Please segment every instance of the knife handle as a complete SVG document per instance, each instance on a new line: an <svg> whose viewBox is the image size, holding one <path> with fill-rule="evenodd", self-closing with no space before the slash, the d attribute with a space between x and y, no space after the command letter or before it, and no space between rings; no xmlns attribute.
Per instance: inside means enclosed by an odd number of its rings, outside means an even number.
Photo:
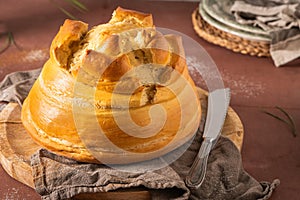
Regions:
<svg viewBox="0 0 300 200"><path fill-rule="evenodd" d="M212 139L204 138L199 151L192 166L191 167L189 172L187 176L185 181L187 186L193 189L197 189L200 187L204 180L206 172L207 164L208 157L211 150L213 141Z"/></svg>

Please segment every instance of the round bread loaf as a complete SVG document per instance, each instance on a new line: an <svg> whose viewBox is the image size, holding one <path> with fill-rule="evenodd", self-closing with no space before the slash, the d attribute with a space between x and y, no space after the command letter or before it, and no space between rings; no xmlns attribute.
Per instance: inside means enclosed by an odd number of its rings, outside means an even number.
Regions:
<svg viewBox="0 0 300 200"><path fill-rule="evenodd" d="M184 55L181 38L174 35L163 35L154 28L151 14L146 14L130 10L119 8L114 11L112 18L108 23L99 25L88 30L88 24L78 21L66 20L55 37L50 48L50 58L45 64L39 77L32 88L22 107L22 121L27 131L36 142L52 152L83 162L120 164L140 161L155 158L173 150L192 138L198 127L201 116L201 109L194 83L189 75Z"/></svg>

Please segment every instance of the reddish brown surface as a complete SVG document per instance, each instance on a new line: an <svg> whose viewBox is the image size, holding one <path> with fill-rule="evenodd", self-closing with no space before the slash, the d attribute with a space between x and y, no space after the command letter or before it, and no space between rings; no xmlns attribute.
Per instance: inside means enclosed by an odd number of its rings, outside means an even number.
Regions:
<svg viewBox="0 0 300 200"><path fill-rule="evenodd" d="M259 181L271 181L276 178L281 179L281 184L276 190L272 198L273 200L284 199L298 199L300 172L300 134L296 138L292 136L285 124L281 123L260 111L263 109L272 112L276 112L274 106L284 107L294 118L298 130L300 131L300 60L281 68L276 68L270 58L260 58L242 55L208 43L197 36L192 27L191 18L192 11L197 7L197 3L185 3L137 1L87 1L89 12L75 14L82 20L89 23L91 27L99 23L104 23L109 19L112 12L118 5L128 8L152 13L156 26L174 29L183 33L193 38L203 46L215 61L223 77L225 84L232 89L232 98L231 105L240 116L245 128L245 137L242 153L244 166L247 171ZM22 47L23 51L19 51L13 46L0 56L0 81L8 73L19 70L26 70L41 67L48 56L48 48L59 27L66 17L49 1L32 0L24 1L12 0L8 1L0 1L1 17L0 31L5 30L4 23L7 30L13 32L16 42ZM0 199L40 199L39 195L32 189L10 178L0 166L1 183L0 188ZM3 43L1 38L1 48Z"/></svg>

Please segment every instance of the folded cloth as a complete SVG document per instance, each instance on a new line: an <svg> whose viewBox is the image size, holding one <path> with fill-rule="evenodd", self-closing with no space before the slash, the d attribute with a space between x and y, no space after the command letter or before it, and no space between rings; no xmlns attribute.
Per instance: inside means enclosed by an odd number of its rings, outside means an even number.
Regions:
<svg viewBox="0 0 300 200"><path fill-rule="evenodd" d="M40 67L39 69L38 69L22 72L21 71L8 74L0 84L0 92L1 90L0 97L0 101L9 102L18 102L21 106L23 102L27 96L34 82L35 82L39 75L41 71Z"/></svg>
<svg viewBox="0 0 300 200"><path fill-rule="evenodd" d="M230 10L235 17L236 21L242 24L257 26L270 33L271 40L270 49L270 53L274 62L277 67L285 64L299 57L300 57L300 1L298 0L235 0Z"/></svg>
<svg viewBox="0 0 300 200"><path fill-rule="evenodd" d="M144 163L138 163L129 165L133 170L129 171L118 170L105 165L85 163L78 162L68 158L54 154L45 149L41 149L32 156L31 163L36 191L40 194L42 199L51 200L67 199L83 193L90 193L114 191L122 189L141 187L149 191L152 199L179 199L230 200L234 199L249 200L259 199L264 200L269 199L273 191L280 182L276 178L272 183L266 182L258 182L243 169L241 156L239 151L229 138L221 137L213 150L208 160L207 173L204 181L201 187L197 190L191 190L184 184L184 180L189 170L200 147L202 131L204 126L206 113L202 113L202 118L199 130L187 150L175 161L170 164L155 170L134 170L143 168ZM27 94L31 87L32 79L36 79L40 69L26 72L18 72L8 75L0 84L1 92L0 101L10 101L21 102L26 97L22 94ZM173 151L157 160L165 160L177 154L178 150Z"/></svg>

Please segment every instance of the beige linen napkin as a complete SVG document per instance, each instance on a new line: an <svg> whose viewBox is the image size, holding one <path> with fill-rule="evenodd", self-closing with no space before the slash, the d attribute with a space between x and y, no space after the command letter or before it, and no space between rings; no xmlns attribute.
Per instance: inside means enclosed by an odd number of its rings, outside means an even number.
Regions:
<svg viewBox="0 0 300 200"><path fill-rule="evenodd" d="M197 190L191 190L184 184L184 180L200 147L203 127L205 123L205 117L203 117L197 134L188 149L174 162L162 168L155 170L134 170L143 168L143 165L147 165L147 162L133 164L129 166L133 169L131 172L121 171L104 165L84 163L79 162L51 153L45 149L41 149L32 156L31 163L36 191L40 194L42 199L49 200L69 199L79 194L86 193L105 192L138 187L143 187L149 191L152 199L173 199L234 200L256 200L254 199L264 200L269 199L273 191L280 182L276 179L272 183L266 182L259 182L246 172L243 168L241 156L239 151L231 141L225 137L221 137L215 147L212 151L208 161L208 167L206 177L201 187ZM0 84L0 101L12 102L17 102L22 103L29 91L34 81L40 73L40 69L24 72L17 72L7 76ZM179 151L176 150L156 160L163 162L177 155ZM206 117L206 112L202 114Z"/></svg>
<svg viewBox="0 0 300 200"><path fill-rule="evenodd" d="M231 11L235 17L236 21L242 24L246 24L260 27L269 33L271 38L270 53L274 62L277 67L285 64L291 61L300 57L300 0L235 0L231 8Z"/></svg>

